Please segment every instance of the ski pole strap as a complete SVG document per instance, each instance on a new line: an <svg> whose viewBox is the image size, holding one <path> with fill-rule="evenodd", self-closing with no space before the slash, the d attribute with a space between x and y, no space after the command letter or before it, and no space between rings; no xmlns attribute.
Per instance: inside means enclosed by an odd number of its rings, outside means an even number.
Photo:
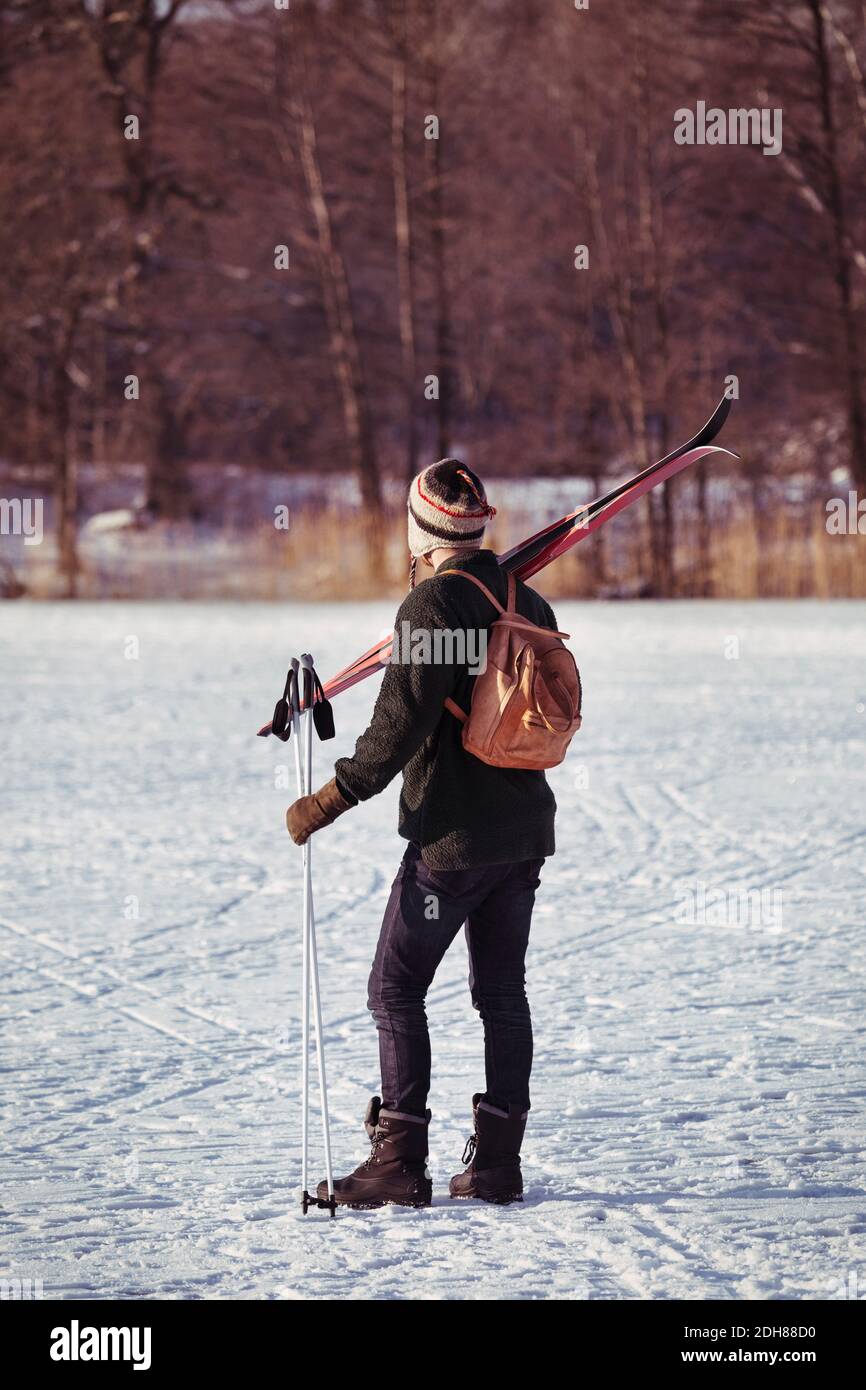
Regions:
<svg viewBox="0 0 866 1390"><path fill-rule="evenodd" d="M311 655L305 653L302 658L305 676L304 695L304 709L312 709L314 727L321 742L335 737L335 730L332 707L326 696Z"/></svg>
<svg viewBox="0 0 866 1390"><path fill-rule="evenodd" d="M296 678L294 668L290 667L287 676L282 697L278 701L275 707L272 722L272 733L285 742L290 738L292 725L292 713L296 705L297 697Z"/></svg>
<svg viewBox="0 0 866 1390"><path fill-rule="evenodd" d="M324 688L310 656L305 653L302 666L295 658L291 663L282 695L276 704L271 722L258 731L260 737L267 737L272 733L286 743L291 736L293 714L312 707L314 726L318 736L323 742L336 736L332 706L325 694ZM299 670L303 669L303 689Z"/></svg>
<svg viewBox="0 0 866 1390"><path fill-rule="evenodd" d="M330 702L325 696L323 687L317 672L311 667L315 688L313 711L314 726L320 741L326 741L335 737L335 727L332 707Z"/></svg>

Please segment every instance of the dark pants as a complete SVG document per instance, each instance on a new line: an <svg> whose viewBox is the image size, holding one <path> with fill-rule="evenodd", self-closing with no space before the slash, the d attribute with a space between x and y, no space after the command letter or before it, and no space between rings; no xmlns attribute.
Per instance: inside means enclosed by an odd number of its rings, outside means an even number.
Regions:
<svg viewBox="0 0 866 1390"><path fill-rule="evenodd" d="M378 1028L383 1107L424 1116L430 1082L431 1056L424 999L441 959L465 922L469 958L471 998L484 1024L487 1100L505 1110L512 1104L529 1109L529 1079L532 1061L532 1027L525 987L525 959L534 900L543 859L453 871L430 870L422 861L418 847L410 843L393 884L370 977L368 1004Z"/></svg>

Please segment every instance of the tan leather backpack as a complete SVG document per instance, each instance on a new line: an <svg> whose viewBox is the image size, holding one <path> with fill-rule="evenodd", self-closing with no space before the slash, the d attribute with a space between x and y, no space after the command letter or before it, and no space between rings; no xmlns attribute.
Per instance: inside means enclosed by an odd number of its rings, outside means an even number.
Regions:
<svg viewBox="0 0 866 1390"><path fill-rule="evenodd" d="M465 570L442 571L474 582L500 614L490 627L485 670L475 678L469 715L448 697L444 706L463 723L462 742L466 751L495 767L539 770L554 767L563 761L572 737L581 725L582 686L574 657L562 643L569 635L533 624L515 610L516 580L510 573L505 609L481 580Z"/></svg>

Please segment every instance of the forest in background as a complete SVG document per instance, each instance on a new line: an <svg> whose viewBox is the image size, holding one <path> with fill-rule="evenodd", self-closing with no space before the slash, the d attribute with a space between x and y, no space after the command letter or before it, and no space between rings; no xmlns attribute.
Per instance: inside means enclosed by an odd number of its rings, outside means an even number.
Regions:
<svg viewBox="0 0 866 1390"><path fill-rule="evenodd" d="M865 594L862 536L827 534L825 501L853 489L866 497L866 376L862 348L866 268L866 6L855 0L661 0L656 4L562 0L328 0L0 0L0 487L51 497L51 589L68 596L137 591L95 573L86 544L88 479L136 468L141 492L128 516L129 543L158 556L170 539L177 596L195 593L196 554L211 534L195 477L243 469L291 481L351 473L359 504L351 516L323 490L320 516L303 509L286 532L253 507L239 557L274 578L250 582L248 593L304 593L303 558L316 553L317 592L376 593L405 584L405 549L391 484L454 452L483 475L531 481L554 474L586 480L592 495L694 432L733 376L740 396L722 441L743 455L730 489L715 502L706 472L661 487L629 527L629 545L594 536L558 565L557 592L673 594ZM674 112L706 106L783 112L783 146L677 144ZM29 586L7 559L0 581L13 594Z"/></svg>

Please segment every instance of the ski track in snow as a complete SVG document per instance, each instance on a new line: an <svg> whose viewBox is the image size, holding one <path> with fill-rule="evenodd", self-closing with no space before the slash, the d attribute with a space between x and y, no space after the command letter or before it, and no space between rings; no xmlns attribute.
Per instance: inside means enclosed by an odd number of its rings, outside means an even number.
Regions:
<svg viewBox="0 0 866 1390"><path fill-rule="evenodd" d="M274 705L291 652L312 648L323 676L341 667L390 622L389 605L3 605L0 647L4 726L0 940L4 969L4 1126L1 1278L42 1278L46 1298L813 1299L866 1291L866 1220L863 913L866 896L866 604L575 604L556 604L585 678L585 721L567 762L550 775L559 802L558 853L544 869L528 965L537 1049L525 1153L526 1203L504 1209L448 1201L447 1177L459 1168L473 1090L483 1088L481 1028L469 1002L463 941L457 940L428 996L434 1063L430 1162L437 1196L430 1211L299 1212L300 860L282 825L295 785L291 747L253 736ZM314 839L314 874L336 1172L366 1156L362 1110L378 1084L375 1030L365 1008L367 976L387 891L399 860L395 786ZM682 922L683 893L706 889L778 891L783 915L743 927ZM374 678L338 698L336 742L314 747L320 781L365 725L378 684ZM321 1176L317 1097L310 1122L315 1176ZM724 658L730 636L739 637L739 658ZM130 637L141 643L139 659L125 659Z"/></svg>

